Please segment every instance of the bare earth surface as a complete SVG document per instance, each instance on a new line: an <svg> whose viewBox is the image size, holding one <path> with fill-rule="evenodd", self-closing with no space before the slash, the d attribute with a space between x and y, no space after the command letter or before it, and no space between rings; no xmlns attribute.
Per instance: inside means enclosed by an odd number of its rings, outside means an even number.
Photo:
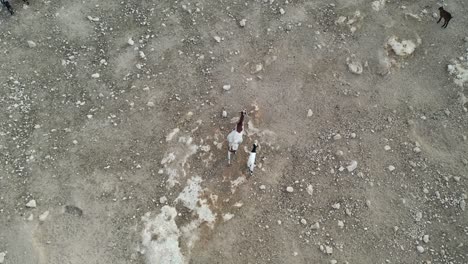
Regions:
<svg viewBox="0 0 468 264"><path fill-rule="evenodd" d="M332 263L369 264L400 263L468 263L468 118L467 107L468 63L468 1L456 0L443 2L379 0L291 1L266 0L246 1L210 0L191 1L145 0L36 1L26 8L20 0L10 0L17 13L11 17L3 7L0 18L0 264L79 264ZM227 163L227 134L232 130L242 108L247 110L244 140L230 167ZM250 177L245 163L253 141L259 142L255 173ZM440 4L454 16L445 30L437 23Z"/></svg>

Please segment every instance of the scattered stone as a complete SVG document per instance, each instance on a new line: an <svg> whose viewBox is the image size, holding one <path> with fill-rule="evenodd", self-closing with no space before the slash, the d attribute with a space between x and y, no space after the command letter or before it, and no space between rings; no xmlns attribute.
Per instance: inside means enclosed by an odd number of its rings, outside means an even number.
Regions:
<svg viewBox="0 0 468 264"><path fill-rule="evenodd" d="M356 162L358 161L352 160L348 166L345 168L349 171L347 172L351 172L354 171L357 167L358 163Z"/></svg>
<svg viewBox="0 0 468 264"><path fill-rule="evenodd" d="M223 215L223 221L225 222L231 220L234 216L234 214L228 213L227 213Z"/></svg>
<svg viewBox="0 0 468 264"><path fill-rule="evenodd" d="M370 208L371 206L371 201L370 200L366 200L366 202L365 202L367 207Z"/></svg>
<svg viewBox="0 0 468 264"><path fill-rule="evenodd" d="M308 185L306 189L306 190L309 195L313 195L314 190L312 185Z"/></svg>
<svg viewBox="0 0 468 264"><path fill-rule="evenodd" d="M376 0L378 1L373 1L371 5L373 10L378 12L379 11L383 9L385 5L385 0Z"/></svg>
<svg viewBox="0 0 468 264"><path fill-rule="evenodd" d="M417 212L415 215L415 219L414 217L415 221L419 222L420 220L421 222L422 216L423 218L422 212Z"/></svg>
<svg viewBox="0 0 468 264"><path fill-rule="evenodd" d="M37 45L34 41L28 40L27 43L30 48L35 48Z"/></svg>
<svg viewBox="0 0 468 264"><path fill-rule="evenodd" d="M429 241L429 235L424 235L422 239L424 243L428 243Z"/></svg>
<svg viewBox="0 0 468 264"><path fill-rule="evenodd" d="M351 210L348 208L347 209L346 207L345 212L347 216L351 216L352 214Z"/></svg>
<svg viewBox="0 0 468 264"><path fill-rule="evenodd" d="M228 91L231 89L231 85L223 85L223 90Z"/></svg>
<svg viewBox="0 0 468 264"><path fill-rule="evenodd" d="M333 248L329 246L325 246L325 253L331 255L333 252Z"/></svg>
<svg viewBox="0 0 468 264"><path fill-rule="evenodd" d="M463 198L459 203L459 205L462 211L465 211L466 207L466 202Z"/></svg>
<svg viewBox="0 0 468 264"><path fill-rule="evenodd" d="M344 154L344 152L340 150L338 150L335 154L338 156L343 156Z"/></svg>
<svg viewBox="0 0 468 264"><path fill-rule="evenodd" d="M259 188L261 190L265 190L266 188L266 186L264 185L260 185Z"/></svg>
<svg viewBox="0 0 468 264"><path fill-rule="evenodd" d="M393 165L389 165L388 168L389 171L391 172L395 170L396 169Z"/></svg>
<svg viewBox="0 0 468 264"><path fill-rule="evenodd" d="M245 27L246 25L246 21L248 20L245 19L243 19L239 21L239 25L242 27Z"/></svg>
<svg viewBox="0 0 468 264"><path fill-rule="evenodd" d="M287 192L292 193L294 191L293 187L289 186L286 188L286 190Z"/></svg>
<svg viewBox="0 0 468 264"><path fill-rule="evenodd" d="M343 137L339 134L337 134L333 136L333 139L335 140L339 140Z"/></svg>
<svg viewBox="0 0 468 264"><path fill-rule="evenodd" d="M387 146L384 146L384 150L387 151L391 150L391 147L389 145L385 145Z"/></svg>
<svg viewBox="0 0 468 264"><path fill-rule="evenodd" d="M129 44L127 45L133 46L134 44L134 42L132 38L129 38L127 42Z"/></svg>
<svg viewBox="0 0 468 264"><path fill-rule="evenodd" d="M31 222L32 220L33 222L34 217L33 213L32 215L31 213L27 219L27 220Z"/></svg>
<svg viewBox="0 0 468 264"><path fill-rule="evenodd" d="M354 139L357 137L356 133L351 133L350 136L353 140Z"/></svg>
<svg viewBox="0 0 468 264"><path fill-rule="evenodd" d="M281 225L283 223L281 222L283 221L279 220L277 221L278 225Z"/></svg>
<svg viewBox="0 0 468 264"><path fill-rule="evenodd" d="M39 216L39 221L44 222L47 218L49 214L49 211L45 211L44 213Z"/></svg>
<svg viewBox="0 0 468 264"><path fill-rule="evenodd" d="M313 115L313 111L310 109L309 108L307 115L307 117L312 117Z"/></svg>
<svg viewBox="0 0 468 264"><path fill-rule="evenodd" d="M340 228L344 228L344 222L340 220L338 220L338 227Z"/></svg>
<svg viewBox="0 0 468 264"><path fill-rule="evenodd" d="M163 196L159 198L159 203L161 204L165 204L167 201L167 197Z"/></svg>
<svg viewBox="0 0 468 264"><path fill-rule="evenodd" d="M293 256L298 256L298 252L293 252Z"/></svg>
<svg viewBox="0 0 468 264"><path fill-rule="evenodd" d="M0 264L4 263L5 259L7 253L5 252L0 252Z"/></svg>
<svg viewBox="0 0 468 264"><path fill-rule="evenodd" d="M434 18L438 18L439 15L435 12L434 11L432 15L433 17Z"/></svg>
<svg viewBox="0 0 468 264"><path fill-rule="evenodd" d="M316 230L320 229L320 224L317 222L315 222L311 227L312 230Z"/></svg>
<svg viewBox="0 0 468 264"><path fill-rule="evenodd" d="M342 24L346 21L347 18L345 16L342 16L338 17L338 18L335 22L335 24L341 25Z"/></svg>
<svg viewBox="0 0 468 264"><path fill-rule="evenodd" d="M354 60L352 60L348 58L347 61L347 63L349 71L355 74L360 75L363 73L363 67L361 62Z"/></svg>
<svg viewBox="0 0 468 264"><path fill-rule="evenodd" d="M330 259L330 264L337 264L338 263L337 260L333 259L331 261Z"/></svg>
<svg viewBox="0 0 468 264"><path fill-rule="evenodd" d="M77 216L79 217L83 215L83 211L78 207L71 205L66 205L65 208L65 213L71 214L72 215Z"/></svg>
<svg viewBox="0 0 468 264"><path fill-rule="evenodd" d="M417 251L420 253L424 253L425 250L423 246L419 245L417 247Z"/></svg>
<svg viewBox="0 0 468 264"><path fill-rule="evenodd" d="M92 21L93 22L98 22L101 20L97 17L95 17L87 16L88 20Z"/></svg>
<svg viewBox="0 0 468 264"><path fill-rule="evenodd" d="M255 74L259 72L263 69L263 65L260 63L261 64L256 64L255 67L255 69L253 69L252 73Z"/></svg>
<svg viewBox="0 0 468 264"><path fill-rule="evenodd" d="M304 219L302 219L300 220L301 224L306 225L307 223L308 222Z"/></svg>
<svg viewBox="0 0 468 264"><path fill-rule="evenodd" d="M223 118L227 118L227 114L228 116L227 111L223 110L222 112L222 116Z"/></svg>
<svg viewBox="0 0 468 264"><path fill-rule="evenodd" d="M422 150L418 147L414 147L416 148L413 148L413 152L418 153L422 152L420 151Z"/></svg>
<svg viewBox="0 0 468 264"><path fill-rule="evenodd" d="M37 205L35 200L30 200L26 205L26 207L31 208L36 208Z"/></svg>
<svg viewBox="0 0 468 264"><path fill-rule="evenodd" d="M155 103L151 101L149 101L148 103L147 101L147 106L150 107L154 107L155 105Z"/></svg>
<svg viewBox="0 0 468 264"><path fill-rule="evenodd" d="M217 36L212 37L214 38L217 43L220 43L221 41L221 37Z"/></svg>
<svg viewBox="0 0 468 264"><path fill-rule="evenodd" d="M99 73L95 73L91 75L92 78L96 78L95 79L100 77L100 74Z"/></svg>
<svg viewBox="0 0 468 264"><path fill-rule="evenodd" d="M77 146L78 142L77 140L73 140L72 142L75 146L76 144Z"/></svg>
<svg viewBox="0 0 468 264"><path fill-rule="evenodd" d="M279 11L281 15L284 15L285 14L285 10L282 8L280 8Z"/></svg>
<svg viewBox="0 0 468 264"><path fill-rule="evenodd" d="M406 56L411 55L414 51L416 47L416 45L413 41L409 40L403 40L399 42L397 37L395 36L391 36L387 42L387 43L395 53L396 55L401 56Z"/></svg>
<svg viewBox="0 0 468 264"><path fill-rule="evenodd" d="M340 205L341 207L340 203L336 203L331 206L332 208L337 210L340 209Z"/></svg>
<svg viewBox="0 0 468 264"><path fill-rule="evenodd" d="M455 182L459 182L461 178L458 176L454 176L453 178Z"/></svg>

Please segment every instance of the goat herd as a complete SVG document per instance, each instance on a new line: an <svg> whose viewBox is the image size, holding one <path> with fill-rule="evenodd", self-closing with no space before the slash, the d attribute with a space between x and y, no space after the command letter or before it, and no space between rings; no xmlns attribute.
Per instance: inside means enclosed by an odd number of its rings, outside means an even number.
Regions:
<svg viewBox="0 0 468 264"><path fill-rule="evenodd" d="M245 110L240 113L240 118L235 128L229 133L227 137L228 143L228 163L231 164L231 153L235 155L240 145L243 141L244 127L244 119L246 114ZM255 166L256 155L256 151L258 146L257 143L254 143L247 162L247 166L249 170L250 175L252 175Z"/></svg>

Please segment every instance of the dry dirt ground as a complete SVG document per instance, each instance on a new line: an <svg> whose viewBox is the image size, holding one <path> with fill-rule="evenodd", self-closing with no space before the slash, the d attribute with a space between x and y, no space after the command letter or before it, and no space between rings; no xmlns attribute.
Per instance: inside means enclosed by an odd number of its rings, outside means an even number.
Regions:
<svg viewBox="0 0 468 264"><path fill-rule="evenodd" d="M49 264L312 263L439 263L468 264L468 140L467 87L468 73L468 2L461 0L441 2L430 1L310 0L267 0L245 1L219 0L181 1L132 0L48 1L30 0L30 7L23 7L20 0L10 0L17 13L11 17L3 7L0 17L0 264ZM227 166L227 143L225 139L243 108L248 110L244 140L231 166ZM256 139L259 143L256 172L250 178L246 166L247 153ZM445 30L437 22L438 7L443 4L454 17Z"/></svg>

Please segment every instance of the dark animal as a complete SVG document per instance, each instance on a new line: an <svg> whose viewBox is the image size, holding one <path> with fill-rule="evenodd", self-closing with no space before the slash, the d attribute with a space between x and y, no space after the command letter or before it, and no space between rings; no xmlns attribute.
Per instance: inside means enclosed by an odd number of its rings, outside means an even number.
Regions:
<svg viewBox="0 0 468 264"><path fill-rule="evenodd" d="M13 9L12 7L8 0L0 0L3 6L5 6L12 16L14 13Z"/></svg>
<svg viewBox="0 0 468 264"><path fill-rule="evenodd" d="M3 6L5 6L12 16L14 13L14 11L9 1L10 0L0 0L0 2L1 2ZM23 2L27 4L28 5L29 5L29 1L27 0L23 0Z"/></svg>
<svg viewBox="0 0 468 264"><path fill-rule="evenodd" d="M442 7L439 7L440 14L440 18L437 23L439 23L442 19L443 17L444 21L444 25L443 23L442 28L446 28L448 25L449 21L453 18L451 14Z"/></svg>

